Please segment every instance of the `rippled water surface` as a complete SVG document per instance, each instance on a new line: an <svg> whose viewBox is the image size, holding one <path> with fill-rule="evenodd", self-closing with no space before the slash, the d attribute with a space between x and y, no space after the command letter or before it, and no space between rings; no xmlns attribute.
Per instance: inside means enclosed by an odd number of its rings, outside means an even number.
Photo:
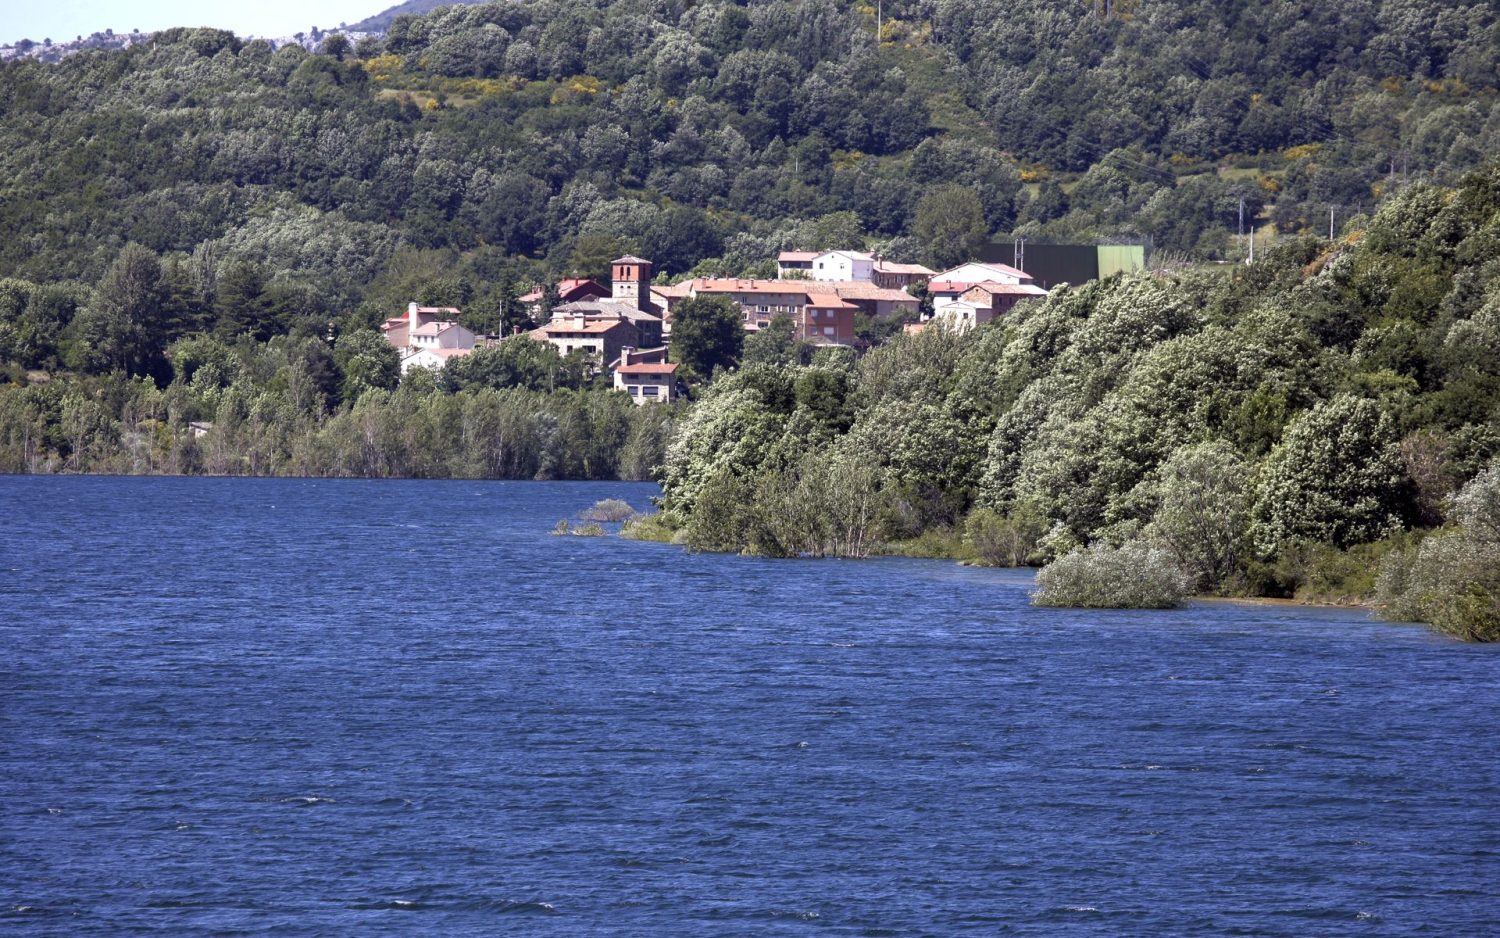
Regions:
<svg viewBox="0 0 1500 938"><path fill-rule="evenodd" d="M687 554L671 546L548 535L555 521L610 495L644 506L650 487L588 484L0 477L0 931L18 934L934 934L1500 935L1500 654L1347 612L1209 603L1170 613L1078 613L1028 608L1026 576L925 561L772 561Z"/></svg>

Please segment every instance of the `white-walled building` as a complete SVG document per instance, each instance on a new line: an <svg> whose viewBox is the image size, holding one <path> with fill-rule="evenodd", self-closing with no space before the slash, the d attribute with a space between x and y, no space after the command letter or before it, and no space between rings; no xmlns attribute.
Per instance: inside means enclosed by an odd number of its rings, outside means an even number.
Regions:
<svg viewBox="0 0 1500 938"><path fill-rule="evenodd" d="M401 360L400 367L403 376L414 368L427 368L433 370L441 370L450 359L472 354L473 348L424 347L409 351Z"/></svg>
<svg viewBox="0 0 1500 938"><path fill-rule="evenodd" d="M663 361L627 361L615 363L613 371L614 387L631 395L633 401L638 405L654 403L670 403L677 399L677 364ZM621 358L630 358L628 353Z"/></svg>
<svg viewBox="0 0 1500 938"><path fill-rule="evenodd" d="M469 354L476 345L478 336L455 320L461 311L455 308L422 307L415 303L409 303L406 316L389 319L380 328L386 338L401 354L401 371L404 376L413 366L441 369L450 358Z"/></svg>
<svg viewBox="0 0 1500 938"><path fill-rule="evenodd" d="M872 254L845 250L834 250L825 252L814 257L809 274L812 279L818 281L846 281L869 282L873 280L875 260Z"/></svg>

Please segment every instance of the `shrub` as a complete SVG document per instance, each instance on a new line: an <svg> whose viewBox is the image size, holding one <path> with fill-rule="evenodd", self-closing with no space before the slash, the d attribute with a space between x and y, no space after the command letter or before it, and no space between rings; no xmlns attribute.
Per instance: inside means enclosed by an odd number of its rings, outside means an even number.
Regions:
<svg viewBox="0 0 1500 938"><path fill-rule="evenodd" d="M618 523L628 520L636 514L629 504L619 499L604 499L597 502L590 508L579 513L579 518L586 521Z"/></svg>
<svg viewBox="0 0 1500 938"><path fill-rule="evenodd" d="M1116 547L1100 544L1070 552L1043 568L1037 575L1038 588L1032 595L1033 605L1058 607L1163 609L1178 606L1191 589L1191 577L1179 568L1167 551L1135 540Z"/></svg>
<svg viewBox="0 0 1500 938"><path fill-rule="evenodd" d="M605 535L605 530L600 524L593 522L589 522L578 526L573 527L569 533L578 536L596 537Z"/></svg>
<svg viewBox="0 0 1500 938"><path fill-rule="evenodd" d="M1391 555L1382 566L1378 586L1378 597L1387 604L1389 617L1427 623L1442 632L1465 641L1487 642L1500 641L1500 468L1492 468L1479 475L1450 500L1449 515L1461 527L1433 535L1416 547Z"/></svg>
<svg viewBox="0 0 1500 938"><path fill-rule="evenodd" d="M1390 618L1428 623L1443 633L1465 641L1482 642L1500 641L1500 543L1480 541L1462 532L1446 532L1427 538L1417 549L1392 555L1382 567L1379 583L1379 598L1388 604L1387 614Z"/></svg>
<svg viewBox="0 0 1500 938"><path fill-rule="evenodd" d="M672 514L665 512L654 512L649 514L634 516L623 524L620 533L623 538L670 543L675 541L681 526Z"/></svg>
<svg viewBox="0 0 1500 938"><path fill-rule="evenodd" d="M964 528L965 538L978 563L988 566L1017 567L1025 565L1048 530L1046 520L1037 510L1022 506L1005 516L991 509L980 508L972 511L966 520Z"/></svg>

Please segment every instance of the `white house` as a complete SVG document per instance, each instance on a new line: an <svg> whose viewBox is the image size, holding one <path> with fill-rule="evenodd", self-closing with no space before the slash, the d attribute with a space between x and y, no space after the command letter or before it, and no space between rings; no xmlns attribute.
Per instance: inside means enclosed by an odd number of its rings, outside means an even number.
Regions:
<svg viewBox="0 0 1500 938"><path fill-rule="evenodd" d="M677 399L676 382L677 364L664 362L630 362L616 365L613 371L614 387L631 395L633 401L639 405L651 403L669 403Z"/></svg>
<svg viewBox="0 0 1500 938"><path fill-rule="evenodd" d="M429 349L473 349L476 343L477 335L455 321L432 321L424 324L408 331L408 347L414 350Z"/></svg>
<svg viewBox="0 0 1500 938"><path fill-rule="evenodd" d="M971 331L981 323L989 321L991 317L991 310L964 301L958 301L947 305L934 312L932 322L939 324L942 328L959 333Z"/></svg>
<svg viewBox="0 0 1500 938"><path fill-rule="evenodd" d="M469 355L473 351L472 347L467 348L435 347L412 348L401 358L400 369L403 376L414 368L427 368L433 370L441 370L450 359Z"/></svg>
<svg viewBox="0 0 1500 938"><path fill-rule="evenodd" d="M1023 271L1008 265L996 263L968 262L952 269L932 275L932 282L945 282L974 284L988 282L1020 284L1031 282L1033 278Z"/></svg>
<svg viewBox="0 0 1500 938"><path fill-rule="evenodd" d="M869 282L873 279L875 262L874 257L868 253L844 250L835 250L825 252L814 257L809 275L815 281L848 281Z"/></svg>

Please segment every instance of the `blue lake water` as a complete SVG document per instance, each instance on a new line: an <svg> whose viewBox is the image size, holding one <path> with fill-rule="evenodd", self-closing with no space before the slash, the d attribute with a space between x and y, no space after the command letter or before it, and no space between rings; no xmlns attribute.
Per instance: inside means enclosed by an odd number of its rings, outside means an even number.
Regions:
<svg viewBox="0 0 1500 938"><path fill-rule="evenodd" d="M1406 935L1500 935L1500 653L1349 612L1210 603L1166 613L1056 611L1027 606L1028 576L930 561L773 561L688 554L672 546L548 534L555 522L609 495L645 505L651 486L612 484L0 477L0 931L12 934L255 934Z"/></svg>

